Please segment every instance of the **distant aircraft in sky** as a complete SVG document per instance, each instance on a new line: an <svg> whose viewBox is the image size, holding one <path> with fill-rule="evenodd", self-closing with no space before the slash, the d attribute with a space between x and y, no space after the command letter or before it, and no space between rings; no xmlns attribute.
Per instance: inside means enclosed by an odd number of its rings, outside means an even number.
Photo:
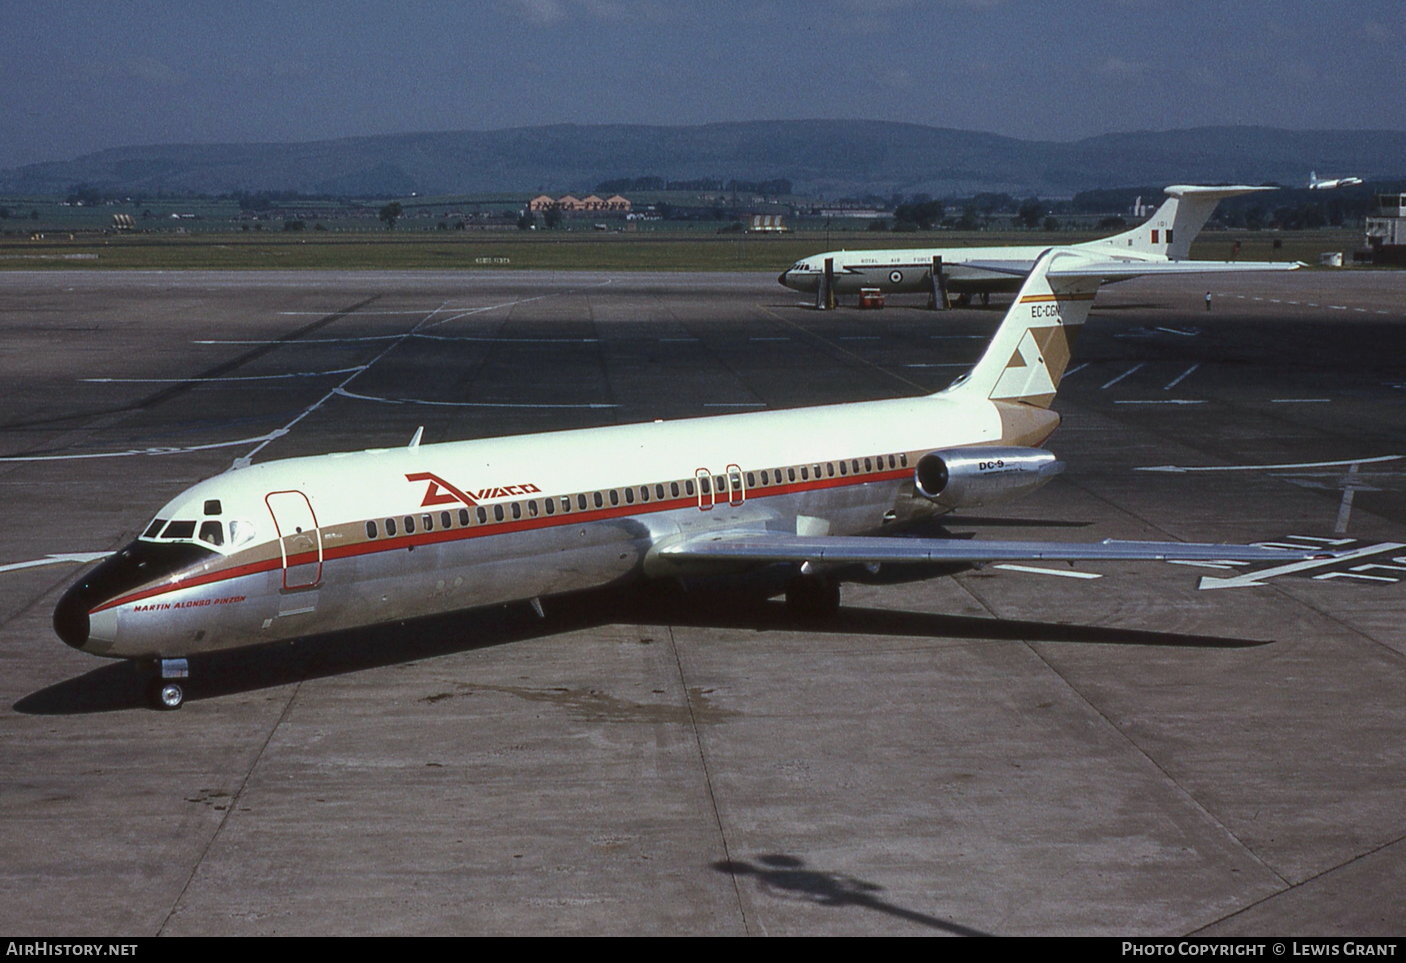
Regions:
<svg viewBox="0 0 1406 963"><path fill-rule="evenodd" d="M1061 420L1051 407L1077 333L1103 280L1138 273L1191 273L1296 268L1296 263L1272 264L1109 260L1090 250L1052 249L1040 255L979 362L948 388L926 396L429 444L416 436L404 447L291 458L232 469L191 487L167 503L139 537L80 577L56 604L53 626L64 643L94 655L142 661L152 667L154 705L172 709L182 704L191 655L513 601L528 600L541 612L541 597L610 584L734 571L777 564L790 566L787 607L810 618L832 614L840 604L839 580L846 566L915 563L971 564L999 560L1297 560L1314 555L1255 546L1125 541L1083 543L896 537L907 525L957 509L989 505L1034 491L1064 467L1043 444Z"/></svg>
<svg viewBox="0 0 1406 963"><path fill-rule="evenodd" d="M1363 178L1352 176L1333 179L1319 179L1316 172L1311 172L1309 177L1308 190L1332 189L1363 184Z"/></svg>
<svg viewBox="0 0 1406 963"><path fill-rule="evenodd" d="M973 262L1001 261L1011 265L1023 264L1027 272L1048 245L1017 245L844 251L832 251L803 258L778 276L780 284L801 292L816 292L825 274L827 259L832 261L834 294L858 294L862 288L875 288L884 293L936 293L936 289L957 297L1018 290L1022 274L1002 273L977 267ZM1191 244L1222 198L1276 189L1272 187L1172 185L1164 189L1168 197L1146 222L1128 231L1113 236L1070 245L1071 249L1109 261L1155 263L1187 259ZM934 285L933 266L935 257L941 257L941 276Z"/></svg>

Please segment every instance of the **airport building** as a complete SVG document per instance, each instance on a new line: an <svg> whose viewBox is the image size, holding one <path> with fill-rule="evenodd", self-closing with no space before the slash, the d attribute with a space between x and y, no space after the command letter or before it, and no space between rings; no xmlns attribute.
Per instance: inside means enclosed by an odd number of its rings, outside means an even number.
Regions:
<svg viewBox="0 0 1406 963"><path fill-rule="evenodd" d="M578 198L570 194L556 198L543 194L535 197L529 202L529 210L535 213L542 213L554 209L567 213L629 213L632 209L632 202L620 195L616 194L604 199L592 194L584 198Z"/></svg>
<svg viewBox="0 0 1406 963"><path fill-rule="evenodd" d="M1377 205L1373 215L1365 219L1365 244L1370 249L1373 263L1406 265L1406 194L1379 194L1376 199Z"/></svg>

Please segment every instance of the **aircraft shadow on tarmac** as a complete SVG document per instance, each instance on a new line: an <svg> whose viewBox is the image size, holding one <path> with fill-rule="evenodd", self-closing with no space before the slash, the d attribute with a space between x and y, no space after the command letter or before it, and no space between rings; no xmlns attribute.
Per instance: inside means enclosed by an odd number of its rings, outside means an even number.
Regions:
<svg viewBox="0 0 1406 963"><path fill-rule="evenodd" d="M765 632L796 631L854 636L875 635L976 640L1225 649L1261 646L1267 641L1040 621L991 618L845 606L832 619L798 620L776 596L790 573L777 570L710 580L704 587L686 591L673 583L595 589L547 599L542 618L525 603L470 610L190 657L190 702L611 625L667 625ZM147 708L148 669L137 662L109 663L21 698L12 707L20 713L39 715L70 715ZM847 581L869 584L897 584L950 575L960 566L933 564L854 572Z"/></svg>
<svg viewBox="0 0 1406 963"><path fill-rule="evenodd" d="M746 876L754 878L758 887L764 894L780 899L802 901L822 906L840 908L857 907L875 910L897 918L956 935L969 936L985 936L992 935L947 920L896 906L880 898L882 886L838 873L831 873L807 867L803 859L787 854L766 854L757 857L755 863L739 860L725 860L712 863L713 870L736 877Z"/></svg>

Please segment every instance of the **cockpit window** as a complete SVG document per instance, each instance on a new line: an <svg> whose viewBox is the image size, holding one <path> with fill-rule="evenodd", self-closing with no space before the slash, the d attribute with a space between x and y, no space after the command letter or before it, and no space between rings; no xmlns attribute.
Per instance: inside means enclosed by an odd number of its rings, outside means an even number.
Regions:
<svg viewBox="0 0 1406 963"><path fill-rule="evenodd" d="M169 523L162 532L161 537L165 539L188 539L194 537L196 526L195 520L177 520Z"/></svg>
<svg viewBox="0 0 1406 963"><path fill-rule="evenodd" d="M221 546L224 541L224 528L223 523L216 521L205 521L199 527L199 539L215 546Z"/></svg>
<svg viewBox="0 0 1406 963"><path fill-rule="evenodd" d="M168 520L161 518L156 518L142 535L143 538L155 538L161 530L167 523Z"/></svg>
<svg viewBox="0 0 1406 963"><path fill-rule="evenodd" d="M256 533L255 527L252 522L240 520L230 521L230 540L231 546L239 546L245 544L253 539Z"/></svg>

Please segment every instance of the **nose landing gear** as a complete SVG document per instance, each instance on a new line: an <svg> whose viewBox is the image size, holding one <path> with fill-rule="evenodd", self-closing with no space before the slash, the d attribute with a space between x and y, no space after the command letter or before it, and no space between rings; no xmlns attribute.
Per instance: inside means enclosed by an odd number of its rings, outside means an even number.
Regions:
<svg viewBox="0 0 1406 963"><path fill-rule="evenodd" d="M185 698L185 685L189 675L188 663L186 659L158 659L152 664L157 676L149 683L148 693L150 702L153 708L165 711L178 709L183 705Z"/></svg>

